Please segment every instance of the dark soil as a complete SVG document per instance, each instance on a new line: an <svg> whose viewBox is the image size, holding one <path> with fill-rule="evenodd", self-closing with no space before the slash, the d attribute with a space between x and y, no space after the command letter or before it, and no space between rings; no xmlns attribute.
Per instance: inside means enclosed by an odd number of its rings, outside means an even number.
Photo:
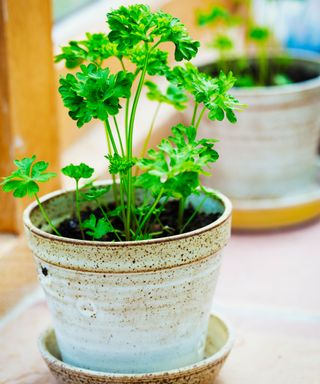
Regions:
<svg viewBox="0 0 320 384"><path fill-rule="evenodd" d="M277 83L277 78L287 79L287 83L298 83L313 79L320 76L320 65L315 63L310 62L307 60L296 60L286 56L282 57L269 58L268 73L267 80L265 86L283 85L285 84ZM245 64L244 64L237 60L231 60L227 62L227 70L232 71L237 80L235 86L238 87L250 86L247 82L248 79L253 81L252 87L259 85L259 76L257 60L256 59L252 59ZM213 64L203 66L199 68L202 71L211 75L216 76L219 74L221 68L218 63L211 63Z"/></svg>
<svg viewBox="0 0 320 384"><path fill-rule="evenodd" d="M160 221L165 229L163 232L158 220L152 215L150 219L150 233L161 232L161 233L151 237L154 238L166 237L179 234L177 219L178 217L178 201L171 201L166 204L164 211L159 216ZM63 237L75 239L82 239L79 224L76 215L63 221L57 228ZM198 212L190 223L186 227L183 233L189 232L203 227L210 224L215 221L221 216L220 212L208 214L202 212ZM87 208L86 210L81 212L81 217L82 221L86 220L92 213L98 219L103 217L100 208L94 209ZM109 217L110 220L114 228L121 231L123 230L123 224L121 219L118 217ZM188 219L194 212L194 208L190 205L185 209L184 218L184 224ZM101 241L119 241L113 232L98 240ZM116 209L113 203L103 207L106 212ZM90 236L85 235L85 240L93 240Z"/></svg>

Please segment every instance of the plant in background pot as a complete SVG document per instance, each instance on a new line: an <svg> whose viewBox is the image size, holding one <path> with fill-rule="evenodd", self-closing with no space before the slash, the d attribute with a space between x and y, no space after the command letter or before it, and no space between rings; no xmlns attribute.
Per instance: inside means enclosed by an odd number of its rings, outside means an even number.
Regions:
<svg viewBox="0 0 320 384"><path fill-rule="evenodd" d="M221 252L229 238L231 206L227 198L202 186L199 177L208 173L204 169L218 159L214 139L197 139L197 128L207 110L211 119L221 119L225 115L232 122L236 121L233 109L238 108L238 101L228 93L235 80L231 74L220 73L216 79L200 72L189 63L184 66L169 67L165 42L174 44L176 61L189 60L197 55L199 43L190 38L183 24L177 19L161 11L152 12L145 4L119 8L107 14L110 34L87 34L84 40L70 42L57 57L57 61L64 60L68 68L80 67L80 71L60 79L60 93L71 118L75 120L79 128L92 119L99 119L104 123L108 152L105 160L113 179L109 182L93 183L92 177L95 170L86 164L70 164L62 169L62 173L75 180L75 189L68 191L58 191L38 199L39 184L56 175L47 171L48 163L36 160L35 156L16 161L17 170L3 180L2 188L16 197L33 196L37 200L25 210L24 221L28 241L36 259L40 281L45 292L51 312L58 344L64 361L72 365L93 370L123 373L150 372L181 367L202 360L211 304L221 258ZM139 129L135 120L143 85L147 86L150 99L171 104L178 109L184 109L189 96L197 102L190 125L179 124L173 127L171 136L163 139L156 149L151 149L139 158L133 156L133 136ZM162 76L168 79L169 85L165 94L149 80L149 76ZM109 58L116 58L122 68L113 74L107 66ZM117 116L124 107L124 126L120 127ZM155 122L154 118L145 145L146 149Z"/></svg>
<svg viewBox="0 0 320 384"><path fill-rule="evenodd" d="M290 54L278 54L267 50L272 36L271 31L261 26L254 25L250 17L247 25L242 25L246 33L247 49L242 57L232 57L233 40L229 45L228 57L222 55L223 67L234 72L237 82L233 91L235 96L250 107L241 114L236 128L229 128L227 122L214 126L208 119L204 119L199 129L200 137L214 137L220 140L218 147L224 155L214 169L214 178L208 178L206 184L219 189L230 197L234 204L234 226L240 228L272 228L299 223L319 215L320 188L317 179L318 156L317 151L320 135L320 123L318 111L320 106L320 64L318 59ZM227 35L231 24L228 10L218 12L213 10L199 16L199 23L203 24L212 23L218 26L220 33ZM215 62L203 62L198 66L201 71L212 75L216 74L222 59ZM255 45L256 56L252 58L249 51ZM236 153L236 162L232 155Z"/></svg>

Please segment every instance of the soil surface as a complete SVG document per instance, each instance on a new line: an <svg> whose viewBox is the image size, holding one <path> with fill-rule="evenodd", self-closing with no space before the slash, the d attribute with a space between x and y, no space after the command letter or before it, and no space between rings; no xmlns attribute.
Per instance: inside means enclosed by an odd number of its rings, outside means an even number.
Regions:
<svg viewBox="0 0 320 384"><path fill-rule="evenodd" d="M170 201L165 206L165 208L159 216L159 220L158 221L154 215L150 217L149 233L155 233L151 238L157 238L166 237L179 234L177 219L178 217L178 201ZM221 216L220 212L208 214L199 211L184 229L183 233L189 232L201 228L214 222ZM74 216L63 221L57 228L63 237L75 239L82 239L79 223L75 215ZM81 220L83 221L89 218L91 214L95 215L97 219L102 218L103 214L99 208L93 210L88 207L86 210L81 212ZM109 219L115 229L122 231L123 229L123 223L119 216L114 217L109 217ZM193 207L190 205L185 209L184 216L184 225L195 211ZM109 233L98 241L119 241L119 240L114 233ZM105 212L112 211L116 208L113 203L103 207ZM92 237L85 235L85 240L92 240ZM165 227L165 231L161 229Z"/></svg>
<svg viewBox="0 0 320 384"><path fill-rule="evenodd" d="M283 56L285 57L271 58L268 61L268 66L267 77L265 86L284 85L294 83L298 83L313 79L320 76L320 65L314 64L307 61L291 59L290 57ZM245 63L241 63L241 60L231 60L227 62L227 71L232 71L237 80L235 87L250 87L259 86L259 77L258 64L256 59L252 59ZM218 63L213 63L199 68L200 70L213 76L217 76L219 73L221 68Z"/></svg>

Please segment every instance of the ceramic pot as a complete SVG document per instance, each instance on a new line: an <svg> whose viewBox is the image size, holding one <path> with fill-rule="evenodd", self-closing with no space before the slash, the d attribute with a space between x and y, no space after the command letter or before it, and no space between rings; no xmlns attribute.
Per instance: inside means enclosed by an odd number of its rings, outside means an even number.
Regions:
<svg viewBox="0 0 320 384"><path fill-rule="evenodd" d="M238 122L234 125L226 121L216 124L205 117L199 129L199 137L212 137L219 140L216 147L221 156L219 160L212 169L212 177L204 180L208 186L219 189L233 200L242 199L264 199L295 195L311 190L316 187L316 183L318 156L317 150L320 137L320 61L312 59L304 59L296 57L290 65L295 68L309 71L316 76L306 81L288 85L278 86L247 88L234 88L231 93L248 107L238 114Z"/></svg>
<svg viewBox="0 0 320 384"><path fill-rule="evenodd" d="M75 240L56 236L44 231L48 228L35 202L27 208L24 215L24 223L29 244L35 256L39 278L45 293L51 314L59 348L64 362L75 366L98 371L122 373L141 373L167 370L182 367L200 361L203 356L211 306L221 261L221 253L230 236L231 204L227 198L218 193L216 199L208 199L202 209L207 212L220 211L222 216L210 225L188 233L159 239L131 242L107 242ZM60 191L44 196L41 202L56 225L73 213L74 191ZM200 204L201 196L194 196L191 201L196 206ZM112 200L111 193L106 199Z"/></svg>

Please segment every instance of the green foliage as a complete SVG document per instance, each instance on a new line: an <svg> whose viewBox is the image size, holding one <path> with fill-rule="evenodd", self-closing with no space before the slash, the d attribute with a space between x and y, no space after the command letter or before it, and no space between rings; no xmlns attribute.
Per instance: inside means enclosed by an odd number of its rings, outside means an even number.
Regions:
<svg viewBox="0 0 320 384"><path fill-rule="evenodd" d="M154 101L158 101L160 103L165 103L171 105L178 110L183 110L187 107L188 98L186 95L185 90L174 85L170 84L167 89L166 93L162 93L158 86L154 83L150 81L146 81L145 84L148 89L147 96L150 100Z"/></svg>
<svg viewBox="0 0 320 384"><path fill-rule="evenodd" d="M148 157L138 161L138 165L145 172L136 179L136 186L150 190L155 197L161 193L169 197L173 197L178 199L188 197L191 193L195 193L200 183L199 178L199 174L207 174L204 168L215 162L218 158L218 154L213 148L216 140L210 139L206 139L196 140L196 128L189 125L189 127L179 124L172 128L172 136L163 140L156 150L152 149L148 151Z"/></svg>
<svg viewBox="0 0 320 384"><path fill-rule="evenodd" d="M249 38L254 41L260 43L265 43L270 37L270 31L267 27L257 26L253 26L249 31Z"/></svg>
<svg viewBox="0 0 320 384"><path fill-rule="evenodd" d="M212 45L212 47L217 49L219 51L231 51L233 48L234 50L234 44L232 39L227 35L224 35L220 34L213 40Z"/></svg>
<svg viewBox="0 0 320 384"><path fill-rule="evenodd" d="M184 25L176 18L161 11L153 13L147 5L137 4L126 7L123 6L107 14L107 21L110 27L109 40L117 45L118 51L125 51L132 48L142 42L146 44L153 43L157 40L157 44L165 42L172 42L175 46L175 59L178 61L185 60L189 60L196 55L199 47L199 42L192 40L188 34Z"/></svg>
<svg viewBox="0 0 320 384"><path fill-rule="evenodd" d="M104 157L109 161L109 171L111 175L122 174L124 174L135 165L135 159L133 158L130 160L123 156L120 156L120 155L116 153L113 155L110 154Z"/></svg>
<svg viewBox="0 0 320 384"><path fill-rule="evenodd" d="M103 69L99 68L93 64L81 65L81 71L75 75L69 74L64 78L60 78L60 84L59 91L62 97L64 104L69 110L69 114L72 119L77 121L77 126L80 127L94 118L104 121L108 119L109 115L113 116L118 114L120 108L119 99L130 97L133 78L133 73L121 71L115 75L111 74L109 68Z"/></svg>
<svg viewBox="0 0 320 384"><path fill-rule="evenodd" d="M208 117L212 120L223 120L225 116L231 123L235 123L237 120L233 110L241 107L238 100L228 93L233 86L236 80L232 73L230 71L227 75L221 71L218 78L213 78L206 74L200 71L190 63L186 63L184 67L178 66L174 68L172 72L168 74L168 80L184 88L193 95L197 103L203 103L205 107L209 112Z"/></svg>
<svg viewBox="0 0 320 384"><path fill-rule="evenodd" d="M138 45L126 53L126 57L130 59L130 61L136 65L137 69L141 71L143 68L148 54L147 73L151 76L158 75L162 76L166 74L169 69L168 62L168 53L156 48L149 53L144 45Z"/></svg>
<svg viewBox="0 0 320 384"><path fill-rule="evenodd" d="M69 73L60 79L59 92L71 118L76 121L79 128L93 119L103 122L108 150L107 159L113 181L112 188L114 199L111 205L107 205L105 195L111 188L95 186L90 182L83 187L79 187L79 180L92 178L94 169L83 163L78 165L70 164L62 169L63 174L75 180L75 215L82 238L126 240L148 239L163 234L172 234L175 229L163 226L160 219L165 203L171 198L179 200L178 228L183 229L184 207L187 197L201 190L200 175L207 175L206 169L219 158L214 148L215 139L196 139L197 131L204 112L208 110L210 119L222 120L225 116L232 122L237 121L233 111L241 106L228 92L235 82L232 73L221 73L216 79L200 72L191 64L172 69L168 62L167 42L173 44L176 61L191 60L198 52L199 42L193 40L180 20L161 11L152 12L148 6L141 4L126 7L122 6L108 13L109 33L87 33L85 38L79 41L72 41L61 49L61 53L54 58L56 62L64 62L67 68L80 68L76 74ZM34 163L35 157L15 162L19 169L3 181L2 188L6 191L12 191L16 197L35 195L44 216L56 234L60 235L46 214L36 194L39 190L38 182L46 181L55 175L46 171L48 164L43 162ZM181 111L186 108L189 95L195 102L195 109L190 127L179 124L172 128L172 135L163 139L156 149L149 150L148 156L144 157L161 104L166 103ZM150 128L139 160L133 156L134 132L137 128L135 121L144 84L148 88L147 93L148 98L158 103L151 121ZM146 76L165 76L170 83L164 93L153 81L146 81ZM81 210L83 202L90 202L89 206L97 209L98 215L92 215L83 222L85 215ZM107 59L116 58L122 70L113 74L107 66ZM124 108L124 125L118 124L117 117L121 108ZM221 10L210 18L227 18ZM220 49L227 50L227 41L220 40ZM143 188L142 198L135 194L137 188ZM133 68L132 73L125 68ZM133 175L134 165L137 173ZM199 104L203 109L198 111ZM153 220L157 225L152 227Z"/></svg>
<svg viewBox="0 0 320 384"><path fill-rule="evenodd" d="M200 26L204 26L206 25L215 23L219 21L228 22L231 16L227 9L223 7L219 6L213 6L210 10L209 12L199 12L197 16L197 21Z"/></svg>
<svg viewBox="0 0 320 384"><path fill-rule="evenodd" d="M92 184L91 184L88 189L88 186L86 186L85 191L84 190L81 194L82 199L85 201L93 201L98 200L105 195L111 190L111 186L95 186Z"/></svg>
<svg viewBox="0 0 320 384"><path fill-rule="evenodd" d="M66 67L71 69L77 67L81 64L85 62L94 63L98 65L101 65L103 61L110 57L119 55L115 45L110 42L107 35L103 33L96 33L94 34L86 33L86 40L76 41L70 41L68 45L61 48L63 52L55 57L55 62L59 62L65 60Z"/></svg>
<svg viewBox="0 0 320 384"><path fill-rule="evenodd" d="M21 198L27 196L33 196L38 193L40 189L38 183L41 182L45 182L56 176L56 174L52 172L46 172L49 165L49 163L42 161L35 162L36 156L34 155L30 158L24 158L21 160L15 160L14 163L17 167L17 170L13 171L11 175L7 176L1 184L4 192L13 192L13 196L17 198Z"/></svg>
<svg viewBox="0 0 320 384"><path fill-rule="evenodd" d="M104 218L96 219L95 215L91 214L89 219L85 220L82 225L83 228L86 229L86 234L90 236L94 239L97 240L102 238L107 234L114 231L114 230L112 226L109 221L108 221Z"/></svg>
<svg viewBox="0 0 320 384"><path fill-rule="evenodd" d="M65 167L61 170L63 174L78 181L83 178L85 179L89 179L93 174L94 173L94 169L84 163L81 163L78 165L71 164Z"/></svg>

